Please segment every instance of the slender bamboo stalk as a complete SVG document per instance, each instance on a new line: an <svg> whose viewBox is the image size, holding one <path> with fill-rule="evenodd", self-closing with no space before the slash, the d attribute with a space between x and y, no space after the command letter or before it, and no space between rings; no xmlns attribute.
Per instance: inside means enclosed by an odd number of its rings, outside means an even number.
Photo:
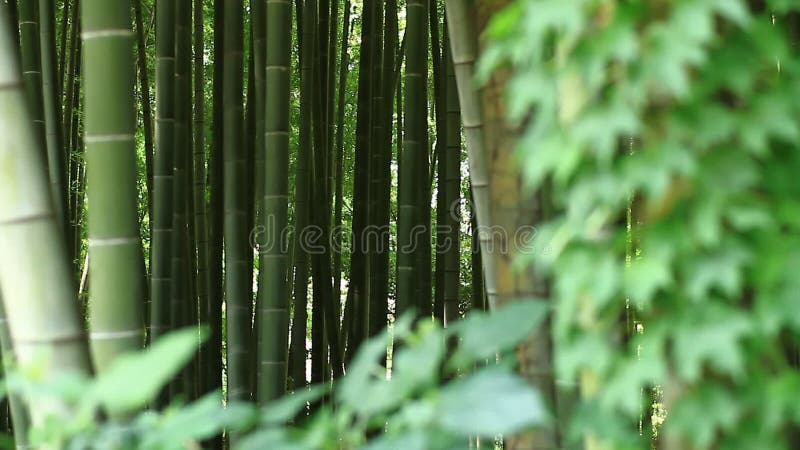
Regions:
<svg viewBox="0 0 800 450"><path fill-rule="evenodd" d="M254 197L249 195L255 191L255 150L256 118L254 78L255 67L253 49L252 12L247 57L247 88L245 98L243 147L245 172L244 176L245 210L245 227L248 231L254 228L257 203ZM247 338L245 350L251 356L258 346L257 323L254 319L257 306L251 297L248 297L247 306ZM249 357L246 361L247 366L248 391L251 396L250 400L255 400L252 396L256 395L258 379L258 358ZM246 282L247 286L253 286L254 255L250 248L247 249L245 265L248 269Z"/></svg>
<svg viewBox="0 0 800 450"><path fill-rule="evenodd" d="M191 208L192 171L191 138L192 99L191 94L191 34L192 0L175 0L175 93L174 151L173 168L173 235L172 246L171 327L176 328L196 325L197 307L193 293L194 270L193 243L193 227L189 220L193 215ZM182 373L182 385L173 385L174 389L183 391L186 396L191 399L195 396L196 385L192 363Z"/></svg>
<svg viewBox="0 0 800 450"><path fill-rule="evenodd" d="M82 47L79 34L75 34L73 41L75 64L72 74L72 96L70 118L70 191L74 194L70 212L72 230L71 239L71 246L73 250L75 269L76 274L80 275L80 263L84 260L81 254L85 229L84 222L85 167L83 137L83 121L81 87L83 83L82 68ZM79 17L77 23L77 28L80 32L81 24Z"/></svg>
<svg viewBox="0 0 800 450"><path fill-rule="evenodd" d="M430 27L433 81L434 89L434 105L436 129L434 153L434 159L436 163L436 185L437 189L436 206L436 243L434 301L433 316L443 322L444 316L444 262L447 243L447 226L446 222L447 206L447 201L445 193L446 161L445 153L446 147L445 143L447 131L445 106L447 102L445 84L445 77L442 52L440 44L439 21L437 14L429 14ZM431 11L436 11L436 0L429 0L429 7Z"/></svg>
<svg viewBox="0 0 800 450"><path fill-rule="evenodd" d="M326 65L327 73L327 89L328 95L327 99L326 122L327 126L326 135L326 142L329 148L328 153L329 160L327 165L328 173L328 193L334 196L335 168L334 134L335 126L335 108L338 98L336 94L337 54L339 9L340 1L331 1L329 7L329 19L330 23L328 36ZM338 297L334 297L338 302ZM331 201L334 200L332 196Z"/></svg>
<svg viewBox="0 0 800 450"><path fill-rule="evenodd" d="M286 377L288 314L287 300L288 292L286 277L288 258L283 233L287 228L288 208L289 126L289 101L290 87L289 72L291 45L291 4L286 0L267 0L265 93L266 97L265 130L265 158L267 162L263 205L267 241L262 251L265 291L258 313L261 346L259 350L260 372L258 399L262 402L276 398L285 392Z"/></svg>
<svg viewBox="0 0 800 450"><path fill-rule="evenodd" d="M402 154L399 169L398 191L397 313L401 314L413 306L421 307L420 314L424 314L425 302L421 284L423 272L420 255L426 228L421 219L425 216L419 209L422 186L427 184L427 168L423 163L423 156L427 162L427 153L425 144L427 131L427 107L425 97L425 83L427 44L427 8L424 0L408 0L407 5L407 36L404 103L406 120ZM420 173L423 177L424 182L420 183Z"/></svg>
<svg viewBox="0 0 800 450"><path fill-rule="evenodd" d="M85 91L87 186L88 201L92 206L89 211L89 244L92 263L89 276L91 303L90 326L91 347L95 366L102 372L119 354L142 347L143 266L141 262L142 254L137 212L135 133L133 98L134 69L132 55L133 37L130 2L122 0L123 4L112 4L102 0L85 0L82 4L83 39L84 55L87 61Z"/></svg>
<svg viewBox="0 0 800 450"><path fill-rule="evenodd" d="M223 177L223 142L224 130L223 107L223 84L225 61L223 56L224 46L224 0L214 0L213 28L214 32L212 100L212 139L208 166L209 180L209 199L208 220L209 242L208 247L209 287L208 318L210 333L209 341L206 346L209 352L207 367L209 389L222 389L222 324L223 278L222 267L224 190Z"/></svg>
<svg viewBox="0 0 800 450"><path fill-rule="evenodd" d="M310 172L309 168L312 142L311 129L312 61L309 54L312 49L313 37L313 28L306 22L298 22L298 31L301 36L299 57L300 79L299 137L295 171L295 198L294 215L297 238L294 245L295 257L294 296L292 330L292 362L291 371L294 388L298 389L306 384L306 345L308 294L309 260L307 252L307 243L310 207L309 202ZM316 322L312 322L312 350L315 356L321 354L319 346L321 329L315 329ZM319 366L319 357L312 359L312 380L321 379L321 373L317 375ZM307 16L303 13L303 20L308 20Z"/></svg>
<svg viewBox="0 0 800 450"><path fill-rule="evenodd" d="M80 98L81 47L79 38L80 22L79 10L81 1L75 0L71 9L69 41L69 60L67 68L68 75L66 84L65 107L63 113L63 119L65 135L64 142L65 163L67 180L67 218L70 229L68 244L68 251L76 268L79 266L80 254L80 225L79 208L77 203L79 195L77 190L79 173L83 158L79 155L83 148L77 144L77 129L79 120L78 109ZM77 268L76 275L80 272Z"/></svg>
<svg viewBox="0 0 800 450"><path fill-rule="evenodd" d="M358 238L364 241L367 257L367 289L365 293L365 301L361 303L362 309L360 315L363 319L360 324L360 332L366 339L375 330L383 328L384 320L381 319L381 301L378 296L381 289L377 286L379 277L378 266L386 249L381 248L383 241L381 235L384 231L380 226L380 201L384 196L380 194L384 189L384 173L383 169L386 151L383 135L385 126L383 87L384 68L383 63L383 24L384 0L374 0L372 9L373 25L370 30L371 58L370 76L371 80L370 105L371 111L369 137L369 172L368 223L365 235ZM372 324L374 313L379 323Z"/></svg>
<svg viewBox="0 0 800 450"><path fill-rule="evenodd" d="M195 0L193 13L194 39L194 146L194 207L195 239L197 255L197 291L199 323L209 323L210 318L209 309L209 288L208 233L206 201L206 186L205 111L204 76L205 70L203 58L204 52L204 16L202 0ZM198 374L198 380L199 392L206 392L214 388L210 384L207 371L201 369ZM201 347L199 358L199 367L204 368L212 357L210 346Z"/></svg>
<svg viewBox="0 0 800 450"><path fill-rule="evenodd" d="M252 193L253 210L251 227L258 229L263 223L263 201L265 182L265 141L264 118L266 110L264 81L265 76L266 38L266 0L251 0L250 22L251 26L251 45L250 61L252 61L250 78L252 82L249 86L248 94L252 93L252 105L248 105L252 109L253 129L253 166ZM253 324L251 334L251 348L254 352L261 345L258 341L260 335L259 330L259 322L256 318L258 306L262 300L264 287L261 255L259 254L258 274L256 278L257 288L256 298L253 304ZM258 358L251 358L253 385L253 393L257 392L257 386L260 368L258 364Z"/></svg>
<svg viewBox="0 0 800 450"><path fill-rule="evenodd" d="M252 269L247 267L248 236L246 230L246 220L244 182L245 162L242 147L243 128L242 124L243 114L243 0L224 0L224 55L225 63L223 81L224 123L223 135L224 177L224 193L225 289L227 336L227 364L228 400L241 400L249 398L246 351L249 326L248 314L250 298L247 282Z"/></svg>
<svg viewBox="0 0 800 450"><path fill-rule="evenodd" d="M0 2L0 70L0 102L3 106L0 116L0 172L17 175L0 177L0 255L0 292L10 328L14 351L20 364L29 364L40 359L42 350L48 351L49 358L41 368L44 376L50 378L59 373L74 371L87 374L91 371L85 337L74 296L69 265L63 238L53 211L43 153L36 147L42 145L34 130L20 73L6 4ZM27 399L34 423L39 423L53 406L41 397L31 397Z"/></svg>
<svg viewBox="0 0 800 450"><path fill-rule="evenodd" d="M59 91L63 92L65 76L65 71L67 64L68 56L71 49L67 47L69 30L75 24L70 21L70 15L71 7L73 2L68 0L63 0L62 5L60 31L61 31L58 49L60 53L58 56L58 63L57 70ZM64 124L62 124L62 131L68 132Z"/></svg>
<svg viewBox="0 0 800 450"><path fill-rule="evenodd" d="M343 174L344 152L344 127L346 90L350 59L348 51L348 43L350 35L350 19L351 7L350 0L345 0L343 14L342 33L339 68L339 82L337 94L337 103L336 110L337 114L336 125L334 166L335 166L334 220L334 231L338 233L342 226L343 188L344 184ZM333 253L333 280L334 298L341 303L342 252L341 248Z"/></svg>
<svg viewBox="0 0 800 450"><path fill-rule="evenodd" d="M35 135L42 143L37 148L45 158L44 160L49 174L49 159L45 142L45 132L41 64L39 37L38 6L38 0L19 0L19 26L22 72L24 80L25 90L29 106L30 116L33 124ZM52 193L57 193L51 179L50 189Z"/></svg>
<svg viewBox="0 0 800 450"><path fill-rule="evenodd" d="M49 175L51 183L56 212L64 228L65 237L67 233L67 218L66 213L67 193L65 187L65 158L63 153L62 138L61 105L60 86L57 82L56 69L57 59L55 43L55 0L38 0L40 23L39 31L40 55L40 62L42 70L42 90L44 113L45 136L48 159Z"/></svg>
<svg viewBox="0 0 800 450"><path fill-rule="evenodd" d="M354 173L352 199L353 204L350 273L347 299L354 316L349 322L351 326L348 330L347 344L349 353L356 349L363 340L364 333L358 331L358 324L366 323L366 319L363 315L368 296L367 287L367 255L362 242L369 219L368 209L369 203L370 136L372 111L371 104L372 80L371 71L372 63L372 29L374 21L375 0L364 0L362 9L359 66L355 144Z"/></svg>
<svg viewBox="0 0 800 450"><path fill-rule="evenodd" d="M175 14L175 0L159 0L156 5L156 131L153 186L154 190L153 203L153 228L151 236L151 306L149 335L152 341L168 330L170 317L170 302L172 286L172 264L173 220L172 216L174 183L173 174L175 135L175 34L174 30Z"/></svg>
<svg viewBox="0 0 800 450"><path fill-rule="evenodd" d="M448 324L459 317L460 269L461 181L461 119L452 57L447 40L447 27L445 23L444 37L443 60L445 68L446 122L446 149L444 156L444 184L440 187L444 192L445 218L444 223L446 227L444 235L446 244L444 251L443 265L444 275L443 279L444 325Z"/></svg>

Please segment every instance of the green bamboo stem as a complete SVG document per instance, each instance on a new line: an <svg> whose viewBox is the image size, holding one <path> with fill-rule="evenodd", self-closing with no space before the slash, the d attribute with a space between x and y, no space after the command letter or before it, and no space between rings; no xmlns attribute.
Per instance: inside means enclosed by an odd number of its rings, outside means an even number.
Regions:
<svg viewBox="0 0 800 450"><path fill-rule="evenodd" d="M433 313L434 317L443 322L444 318L444 262L447 245L447 201L445 193L446 163L445 151L446 147L446 106L445 71L443 65L443 57L440 43L439 20L436 14L429 14L430 27L434 102L434 115L436 127L434 154L434 159L436 167L436 186L437 190L436 203L436 240L434 302ZM434 12L436 7L436 0L429 0L429 8Z"/></svg>
<svg viewBox="0 0 800 450"><path fill-rule="evenodd" d="M250 397L248 380L246 351L250 320L247 316L250 302L248 281L252 268L247 268L248 234L246 228L246 208L244 185L245 162L243 151L243 25L243 0L224 0L224 55L225 63L223 80L224 126L223 133L224 183L225 294L227 330L227 360L228 400L244 400Z"/></svg>
<svg viewBox="0 0 800 450"><path fill-rule="evenodd" d="M199 323L209 323L210 318L209 309L209 272L208 249L208 231L206 201L206 183L205 116L204 74L205 70L203 59L204 49L204 23L203 0L194 0L193 21L194 31L194 59L193 63L194 73L194 152L194 209L195 239L197 255L197 294ZM198 375L199 392L207 392L213 388L209 382L207 370L199 370ZM204 368L212 357L210 346L206 345L200 349L199 367Z"/></svg>
<svg viewBox="0 0 800 450"><path fill-rule="evenodd" d="M81 254L85 229L84 205L85 166L83 136L83 123L81 87L82 83L82 47L79 33L74 36L73 42L75 65L72 74L72 89L70 117L70 188L71 198L70 202L71 246L76 273L80 275L80 264L83 260ZM79 32L81 25L78 13L77 28Z"/></svg>
<svg viewBox="0 0 800 450"><path fill-rule="evenodd" d="M370 70L372 66L372 50L371 31L374 21L375 0L364 0L362 8L357 101L354 166L352 200L353 209L352 216L352 236L349 283L347 297L349 304L345 309L350 308L355 316L347 319L351 326L348 330L347 342L348 354L355 350L363 340L365 333L357 329L358 324L366 323L366 318L362 316L365 309L363 305L367 300L367 256L362 244L369 218L368 210L369 190L370 148L369 150L372 111L371 104L372 79Z"/></svg>
<svg viewBox="0 0 800 450"><path fill-rule="evenodd" d="M213 31L214 29L212 101L212 138L208 166L209 191L208 230L209 241L208 246L209 289L208 312L208 319L210 334L206 347L209 353L207 371L209 389L222 389L222 321L223 281L222 264L224 195L223 190L223 138L224 130L223 107L223 84L225 61L223 56L224 38L224 0L214 0Z"/></svg>
<svg viewBox="0 0 800 450"><path fill-rule="evenodd" d="M328 381L332 377L337 378L343 374L343 357L339 344L339 304L332 298L331 273L330 230L330 197L328 193L327 173L328 147L325 141L325 130L322 104L327 96L323 91L323 76L327 71L323 64L323 59L314 57L315 64L311 73L316 93L313 98L312 104L316 119L313 123L312 130L316 130L311 163L311 195L313 207L310 212L311 223L319 232L311 235L308 244L317 249L311 256L314 313L322 312L321 320L315 319L316 326L324 331L324 342L321 347L329 349L328 356L320 361L324 371L323 380ZM303 9L306 29L313 26L316 20L316 0L307 0ZM326 37L320 39L319 43L327 42Z"/></svg>
<svg viewBox="0 0 800 450"><path fill-rule="evenodd" d="M490 223L489 165L484 139L484 130L483 115L479 96L474 87L474 68L477 57L477 41L473 19L469 0L446 0L446 14L449 38L457 86L468 156L472 189L474 212L477 223L478 237L482 254L485 289L488 303L493 306L495 299L495 269L493 260L488 254L492 237L488 231Z"/></svg>
<svg viewBox="0 0 800 450"><path fill-rule="evenodd" d="M191 137L192 102L191 91L191 34L192 0L175 0L175 76L175 106L174 137L172 225L174 231L172 243L172 260L171 272L173 282L171 288L171 328L177 328L196 325L197 307L193 293L194 270L193 245L193 227L189 220L193 215L191 209L192 170ZM194 372L192 368L193 361L181 374L182 383L173 385L173 391L182 391L189 398L194 398L196 387Z"/></svg>
<svg viewBox="0 0 800 450"><path fill-rule="evenodd" d="M309 265L306 241L309 222L309 207L310 159L312 142L311 129L312 60L307 54L312 50L313 36L313 28L308 27L307 16L303 15L304 22L298 22L298 31L302 37L299 57L300 69L300 90L299 137L295 171L295 200L294 213L296 236L294 248L295 258L292 334L292 357L291 371L294 389L298 389L306 384L306 345ZM321 329L315 329L312 322L312 343L314 355L318 354L320 349L316 347L320 339ZM313 358L312 371L318 369L317 358Z"/></svg>
<svg viewBox="0 0 800 450"><path fill-rule="evenodd" d="M366 339L374 331L382 329L385 321L380 311L389 309L381 307L381 288L378 284L380 276L378 267L387 248L382 248L384 239L381 235L386 231L379 226L382 221L381 204L386 184L386 179L384 167L387 151L383 137L385 128L383 78L385 76L383 62L383 27L384 0L374 0L372 13L373 17L373 25L370 30L371 58L370 76L371 80L370 105L371 111L369 146L370 151L369 166L368 224L366 234L360 238L366 243L367 263L367 275L368 279L365 300L362 304L361 316L363 320L360 325L364 329L360 331ZM378 320L373 325L373 319Z"/></svg>
<svg viewBox="0 0 800 450"><path fill-rule="evenodd" d="M254 229L257 203L251 194L255 191L255 148L256 118L254 78L255 66L253 51L253 33L251 20L247 60L247 89L245 97L243 146L244 152L244 161L245 173L244 177L245 207L245 224L248 231ZM245 349L246 354L252 355L258 345L257 326L257 321L252 320L257 306L252 298L248 297L247 308L247 343ZM247 362L248 391L252 401L257 389L258 375L258 358L248 357ZM254 252L247 251L245 265L248 269L246 282L249 287L253 285ZM248 244L251 242L248 235Z"/></svg>
<svg viewBox="0 0 800 450"><path fill-rule="evenodd" d="M56 213L64 228L65 236L67 232L67 219L66 212L67 194L65 186L65 160L63 152L62 137L61 106L60 86L57 82L56 69L57 59L55 43L55 0L39 0L39 32L41 75L42 79L43 113L45 129L45 137L48 159L49 175Z"/></svg>
<svg viewBox="0 0 800 450"><path fill-rule="evenodd" d="M75 24L70 21L71 6L74 2L67 0L63 0L62 5L60 31L61 30L58 48L61 52L58 56L58 62L57 71L59 92L63 92L68 56L71 49L68 46L68 37L70 28ZM64 123L62 123L62 132L67 132L67 130Z"/></svg>
<svg viewBox="0 0 800 450"><path fill-rule="evenodd" d="M370 275L370 304L369 335L373 336L379 333L387 324L390 264L389 257L390 249L391 187L392 137L392 123L396 80L399 70L396 66L398 39L397 0L386 0L385 8L382 57L381 95L374 122L378 122L376 149L374 169L376 182L371 192L375 200L373 205L374 225L380 231L378 245L371 262Z"/></svg>
<svg viewBox="0 0 800 450"><path fill-rule="evenodd" d="M0 291L7 316L14 350L19 363L23 365L41 361L42 350L49 356L42 368L44 376L50 378L59 373L74 371L87 374L91 371L88 352L74 293L64 240L54 213L48 181L41 144L31 120L19 67L16 60L16 52L6 4L0 3L0 76L0 103L3 107L0 117L0 172L15 175L0 177L0 251ZM28 402L34 423L39 423L53 406L41 397L29 397Z"/></svg>
<svg viewBox="0 0 800 450"><path fill-rule="evenodd" d="M38 6L38 0L19 0L19 27L21 58L21 63L26 95L29 106L30 115L34 129L35 135L42 143L37 147L44 157L45 164L49 171L49 159L45 142L45 134L43 92L39 37ZM50 179L50 188L52 193L57 192Z"/></svg>
<svg viewBox="0 0 800 450"><path fill-rule="evenodd" d="M406 53L404 105L405 109L405 131L398 175L398 199L397 298L397 313L402 314L413 306L424 306L421 289L422 273L420 251L424 237L424 226L421 219L424 215L419 209L422 185L426 184L428 169L422 164L422 158L427 159L426 143L427 125L427 107L424 93L426 89L425 81L427 44L427 8L424 0L408 0L406 18L408 43Z"/></svg>
<svg viewBox="0 0 800 450"><path fill-rule="evenodd" d="M455 74L451 53L447 41L447 27L445 23L444 37L443 60L445 68L446 124L446 149L444 153L444 184L440 187L444 192L445 217L444 215L446 249L444 249L443 268L444 272L443 283L443 314L445 326L459 317L460 270L461 182L461 120Z"/></svg>
<svg viewBox="0 0 800 450"><path fill-rule="evenodd" d="M151 268L150 289L151 306L149 335L152 342L168 330L170 318L170 303L172 284L173 196L173 175L175 136L175 36L174 28L175 16L175 0L159 0L156 5L156 115L153 190L153 225L151 239Z"/></svg>
<svg viewBox="0 0 800 450"><path fill-rule="evenodd" d="M283 233L288 223L289 121L289 105L290 83L289 74L291 43L291 4L286 0L266 0L266 55L265 90L266 102L265 125L265 159L268 163L266 168L263 206L266 236L266 241L261 253L264 274L263 283L265 291L258 309L258 318L260 337L259 360L260 364L258 398L262 402L276 398L285 393L287 362L288 311L287 301L288 291L286 276L288 261L287 250L283 241Z"/></svg>
<svg viewBox="0 0 800 450"><path fill-rule="evenodd" d="M351 7L350 0L345 0L343 13L342 34L340 54L337 98L335 140L334 146L335 150L334 163L335 180L334 199L334 230L339 230L342 226L343 191L344 182L343 175L344 149L344 133L345 105L348 69L350 59L348 51L348 43L350 35L350 19ZM340 250L333 253L333 280L334 298L341 303L342 251Z"/></svg>
<svg viewBox="0 0 800 450"><path fill-rule="evenodd" d="M85 130L88 200L91 206L88 218L89 248L91 260L89 277L91 302L90 321L90 340L95 367L102 372L119 354L140 348L142 343L143 263L137 211L137 182L135 146L135 127L133 97L134 69L132 52L134 35L131 26L130 0L114 3L98 0L85 0L82 4L83 42L85 61Z"/></svg>
<svg viewBox="0 0 800 450"><path fill-rule="evenodd" d="M253 193L252 199L253 207L252 221L249 225L255 229L263 224L263 199L265 183L265 141L264 118L266 112L264 79L265 75L266 39L266 0L251 0L250 22L251 26L251 50L250 55L252 84L249 84L248 94L252 94L252 104L248 106L252 109L253 131L252 135L253 143L253 168L252 189L248 191ZM262 262L261 255L259 254L258 272L256 278L257 287L256 300L252 306L256 311L264 293ZM251 349L255 350L262 345L258 341L260 334L258 330L259 320L254 320L251 335ZM254 366L251 374L254 383L253 392L257 392L256 386L259 372L258 358L251 358L250 362Z"/></svg>
<svg viewBox="0 0 800 450"><path fill-rule="evenodd" d="M63 112L65 156L65 161L67 180L67 216L70 229L68 242L73 264L77 267L80 256L80 223L77 186L82 163L82 145L77 144L77 130L79 119L78 111L80 103L81 46L79 33L80 29L80 0L75 0L71 9L69 41L69 61L67 67L68 74L66 83L65 106Z"/></svg>

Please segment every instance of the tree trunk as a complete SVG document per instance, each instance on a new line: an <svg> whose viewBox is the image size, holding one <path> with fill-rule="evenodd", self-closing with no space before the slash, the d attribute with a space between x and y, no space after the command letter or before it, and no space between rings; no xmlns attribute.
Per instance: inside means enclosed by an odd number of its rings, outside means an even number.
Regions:
<svg viewBox="0 0 800 450"><path fill-rule="evenodd" d="M503 101L507 74L500 72L494 73L486 86L476 92L473 82L474 65L478 52L477 39L491 16L505 5L506 1L478 3L472 10L467 0L448 0L446 9L448 28L466 135L473 189L473 197L477 215L478 234L480 238L486 290L490 307L495 308L519 298L543 298L546 290L544 283L533 270L512 270L511 264L519 250L516 246L525 232L529 232L542 215L539 195L523 195L521 177L512 157L517 130L510 129L505 122ZM544 325L516 349L520 373L555 405L555 397L549 327ZM556 426L550 426L506 439L506 448L511 450L536 448L545 450L558 448Z"/></svg>

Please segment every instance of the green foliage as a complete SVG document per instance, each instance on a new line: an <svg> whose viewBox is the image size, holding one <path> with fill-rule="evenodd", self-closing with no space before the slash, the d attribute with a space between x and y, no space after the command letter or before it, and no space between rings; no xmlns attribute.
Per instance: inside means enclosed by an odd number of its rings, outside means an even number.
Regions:
<svg viewBox="0 0 800 450"><path fill-rule="evenodd" d="M800 255L797 170L799 166L800 62L787 15L800 12L796 2L767 0L762 10L743 0L634 1L588 0L572 1L518 0L494 18L486 34L490 44L481 61L480 78L501 66L511 71L507 100L510 121L524 125L516 156L531 190L551 181L558 214L536 236L553 251L529 253L525 262L547 270L553 280L558 374L567 380L591 374L597 393L586 395L574 414L575 439L589 430L610 448L650 448L648 439L630 439L643 413L639 392L661 385L667 417L661 437L670 449L743 448L776 449L798 448L785 431L800 424L795 406L798 402L796 358L799 341L796 263ZM642 330L621 330L621 316L632 313Z"/></svg>
<svg viewBox="0 0 800 450"><path fill-rule="evenodd" d="M32 369L12 376L10 386L27 394L46 397L55 406L44 422L33 426L31 444L73 449L183 449L219 434L224 430L244 436L236 442L236 449L423 449L427 450L465 448L470 437L514 433L550 421L540 395L515 374L510 364L487 364L485 360L510 351L526 335L521 332L497 341L489 347L480 342L502 330L529 330L539 324L545 315L540 302L530 301L515 304L493 315L474 314L446 331L432 322L413 323L412 313L395 322L393 329L367 341L357 353L346 375L333 386L316 386L296 392L258 408L245 402L223 404L221 393L215 391L187 405L173 405L162 411L142 410L191 358L201 337L193 328L165 335L146 350L122 356L105 373L94 379L65 374L53 380L38 379ZM391 338L399 348L394 354L391 378L380 363ZM112 412L115 419L102 422L95 420L99 411ZM452 345L458 358L446 358L446 346ZM309 404L320 405L310 416L306 416Z"/></svg>

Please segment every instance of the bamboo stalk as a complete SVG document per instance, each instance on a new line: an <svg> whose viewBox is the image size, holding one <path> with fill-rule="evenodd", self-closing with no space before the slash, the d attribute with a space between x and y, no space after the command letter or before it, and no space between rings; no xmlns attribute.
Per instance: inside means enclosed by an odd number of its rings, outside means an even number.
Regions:
<svg viewBox="0 0 800 450"><path fill-rule="evenodd" d="M134 36L132 31L130 2L123 0L122 4L111 4L102 0L86 0L82 3L83 45L87 64L85 70L85 128L88 200L91 205L88 218L89 246L92 261L89 278L91 303L90 320L90 338L93 360L98 371L104 371L116 357L125 352L140 348L142 344L143 267L137 210L137 183L135 144L135 126L133 101L134 67L132 53Z"/></svg>
<svg viewBox="0 0 800 450"><path fill-rule="evenodd" d="M223 81L224 125L223 132L224 184L225 297L227 329L227 363L228 401L250 398L247 376L246 348L250 320L247 316L250 298L247 280L252 269L247 267L248 242L247 238L244 183L245 163L242 148L243 88L243 0L224 0L224 55L225 63Z"/></svg>
<svg viewBox="0 0 800 450"><path fill-rule="evenodd" d="M149 335L151 341L156 339L168 330L171 312L170 299L173 280L171 262L173 234L173 222L172 218L174 181L173 174L175 137L175 34L174 30L175 12L175 0L159 0L156 5L156 109L154 169L153 186L154 190L153 203L153 228L151 236L151 270L150 289L151 306Z"/></svg>
<svg viewBox="0 0 800 450"><path fill-rule="evenodd" d="M258 399L262 402L276 398L285 392L287 363L288 308L287 301L288 292L286 275L288 264L288 256L283 234L288 224L289 123L289 106L290 84L289 73L291 46L291 5L288 0L266 0L266 61L265 84L266 107L264 128L265 132L265 159L268 163L266 168L263 206L267 240L262 252L265 292L258 310L259 330L261 334L259 352L260 376Z"/></svg>
<svg viewBox="0 0 800 450"><path fill-rule="evenodd" d="M5 61L0 66L0 104L4 105L0 119L0 172L17 175L0 177L0 290L10 329L13 346L18 362L23 365L41 361L41 351L46 351L49 357L40 368L47 379L59 373L72 371L87 374L91 371L86 343L75 299L64 241L52 205L43 154L40 141L33 126L16 57L16 52L6 4L0 1L0 60ZM40 397L28 397L33 423L40 423L54 405Z"/></svg>

